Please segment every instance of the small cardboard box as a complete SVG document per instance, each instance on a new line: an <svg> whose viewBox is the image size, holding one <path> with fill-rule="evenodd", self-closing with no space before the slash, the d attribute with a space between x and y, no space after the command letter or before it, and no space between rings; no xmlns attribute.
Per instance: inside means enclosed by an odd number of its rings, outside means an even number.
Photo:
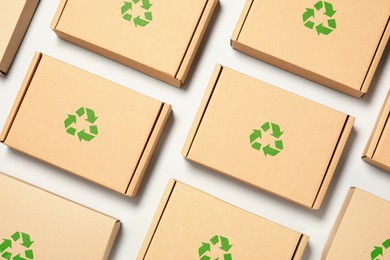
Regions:
<svg viewBox="0 0 390 260"><path fill-rule="evenodd" d="M350 95L361 98L367 92L390 35L389 17L390 13L390 0L358 0L352 2L339 0L327 1L317 0L313 1L301 0L287 2L283 0L268 1L264 0L248 0L231 39L231 45L237 50L293 73Z"/></svg>
<svg viewBox="0 0 390 260"><path fill-rule="evenodd" d="M0 251L1 259L25 260L36 259L55 259L59 260L78 259L108 259L112 247L120 227L120 221L70 201L0 173L0 197L2 201L0 212Z"/></svg>
<svg viewBox="0 0 390 260"><path fill-rule="evenodd" d="M137 70L175 86L180 87L184 82L218 2L218 0L162 0L156 1L152 0L104 1L82 0L62 0L51 26L58 36L75 44L112 59Z"/></svg>
<svg viewBox="0 0 390 260"><path fill-rule="evenodd" d="M354 118L288 92L262 82L222 66L218 65L215 70L192 127L182 153L186 158L244 182L288 199L306 207L316 209L320 207L353 125Z"/></svg>
<svg viewBox="0 0 390 260"><path fill-rule="evenodd" d="M389 259L390 255L390 227L388 223L390 216L390 202L366 192L356 188L351 188L347 196L346 200L336 221L327 243L324 249L322 257L323 260L327 259L331 260L336 259L370 259L374 260L385 259Z"/></svg>
<svg viewBox="0 0 390 260"><path fill-rule="evenodd" d="M365 150L362 158L366 161L389 172L390 172L390 117L390 90L387 97L371 136Z"/></svg>
<svg viewBox="0 0 390 260"><path fill-rule="evenodd" d="M4 0L6 1L1 1L0 16L0 75L4 76L8 71L17 52L27 30L29 24L37 7L39 0Z"/></svg>
<svg viewBox="0 0 390 260"><path fill-rule="evenodd" d="M199 259L203 260L218 259L224 260L239 259L300 259L308 242L309 237L233 206L199 190L171 179L167 187L137 258L138 260L159 259L169 260L184 259Z"/></svg>
<svg viewBox="0 0 390 260"><path fill-rule="evenodd" d="M171 110L171 106L155 100L84 71L45 55L36 54L25 79L0 137L0 141L8 146L79 176L131 197L135 196L153 152Z"/></svg>

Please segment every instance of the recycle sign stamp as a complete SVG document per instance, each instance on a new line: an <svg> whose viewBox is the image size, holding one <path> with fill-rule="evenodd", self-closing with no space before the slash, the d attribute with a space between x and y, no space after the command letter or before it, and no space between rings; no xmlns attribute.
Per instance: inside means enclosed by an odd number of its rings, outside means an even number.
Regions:
<svg viewBox="0 0 390 260"><path fill-rule="evenodd" d="M379 260L383 255L384 249L386 250L390 248L390 239L386 239L382 244L382 246L374 246L374 250L371 253L371 260Z"/></svg>
<svg viewBox="0 0 390 260"><path fill-rule="evenodd" d="M261 129L253 129L253 131L249 138L250 139L250 143L252 148L258 151L262 150L265 156L267 157L268 155L274 157L280 153L283 149L284 147L283 142L280 138L283 134L285 132L282 132L279 125L271 122L265 122L261 127ZM271 135L272 136L274 140L272 144L263 144L260 142L263 137L266 133Z"/></svg>
<svg viewBox="0 0 390 260"><path fill-rule="evenodd" d="M211 260L210 253L218 249L220 253L220 257L215 258L215 259L226 260L233 260L232 256L229 252L233 245L231 245L228 238L221 236L215 235L209 240L209 244L208 242L202 242L202 244L199 248L198 251L199 259L202 260ZM219 249L215 248L219 246ZM222 259L221 255L224 255Z"/></svg>
<svg viewBox="0 0 390 260"><path fill-rule="evenodd" d="M333 32L336 28L336 21L333 17L336 12L334 9L332 4L328 2L320 0L314 6L314 8L306 8L306 10L303 14L302 17L305 28L306 27L310 29L315 29L318 35L328 35ZM321 13L326 16L325 17L327 20L325 26L323 22L317 24L311 19L316 18L318 17L315 15L319 13Z"/></svg>
<svg viewBox="0 0 390 260"><path fill-rule="evenodd" d="M121 8L121 13L124 20L129 22L133 21L133 22L136 27L139 26L144 27L148 25L153 19L152 13L153 12L149 11L153 4L150 3L150 0L134 0L130 1L124 1L124 3ZM141 15L134 15L135 9L138 8L138 11L142 11L142 18Z"/></svg>
<svg viewBox="0 0 390 260"><path fill-rule="evenodd" d="M0 245L0 252L2 259L11 260L25 260L34 259L34 254L32 249L30 249L30 248L34 242L35 241L31 241L31 239L29 235L25 233L21 232L15 232L11 237L10 239L3 239L3 241ZM24 251L17 254L15 252L11 253L12 246L16 243L14 242L18 242L23 249Z"/></svg>
<svg viewBox="0 0 390 260"><path fill-rule="evenodd" d="M70 135L75 136L77 133L78 139L79 137L80 142L83 141L89 142L95 138L98 134L98 126L94 124L97 120L99 118L95 115L95 111L89 108L80 107L76 112L76 114L68 114L68 117L64 120L64 124L66 132ZM83 117L85 117L86 114L86 118L85 121L90 124L90 125L87 132L85 129L79 130L76 129L77 121Z"/></svg>

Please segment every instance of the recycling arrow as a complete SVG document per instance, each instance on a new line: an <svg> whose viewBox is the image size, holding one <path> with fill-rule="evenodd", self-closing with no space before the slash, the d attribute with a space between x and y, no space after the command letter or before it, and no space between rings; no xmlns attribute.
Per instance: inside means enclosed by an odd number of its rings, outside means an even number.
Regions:
<svg viewBox="0 0 390 260"><path fill-rule="evenodd" d="M121 7L121 10L122 18L128 22L133 21L135 27L144 27L148 25L153 19L153 16L151 11L149 11L153 5L150 1L151 0L132 0L132 2L126 1L124 3ZM135 10L135 6L139 6L136 8L140 8L143 12L143 15L139 15L133 18L133 15L130 13Z"/></svg>
<svg viewBox="0 0 390 260"><path fill-rule="evenodd" d="M94 110L87 107L80 107L80 108L76 110L75 115L71 114L68 114L67 118L64 120L64 124L66 132L70 135L75 136L76 134L80 141L84 141L88 142L94 139L98 134L99 133L97 125L95 125L95 122L99 119L96 115ZM81 121L77 120L77 117L81 118L86 116L85 121L91 124L88 129L89 130L87 133L86 129L82 129L78 131L76 126L78 121L79 122ZM23 235L22 233L22 237L23 239ZM27 244L30 242L26 242Z"/></svg>
<svg viewBox="0 0 390 260"><path fill-rule="evenodd" d="M390 246L390 239L387 239L387 240L382 243L382 245L386 248L384 249L388 249Z"/></svg>
<svg viewBox="0 0 390 260"><path fill-rule="evenodd" d="M383 249L380 247L373 247L375 248L371 253L371 260L377 259L376 258L380 255L384 256L383 255Z"/></svg>
<svg viewBox="0 0 390 260"><path fill-rule="evenodd" d="M253 131L249 138L250 140L251 147L256 150L259 151L262 149L265 156L271 156L273 157L279 154L284 148L283 141L279 139L283 134L285 132L281 131L281 130L279 125L275 123L271 122L267 122L263 124L262 124L260 128L262 129L253 129ZM269 131L270 130L271 130L271 134L270 134L274 139L273 143L267 144L261 143L260 141L263 137L264 133L268 133Z"/></svg>
<svg viewBox="0 0 390 260"><path fill-rule="evenodd" d="M318 35L322 35L326 36L332 33L336 28L336 19L332 18L337 11L336 11L331 3L324 1L321 0L314 4L314 8L304 8L307 10L302 14L303 22L305 27L311 29L315 29ZM322 22L318 24L315 23L312 19L316 17L316 12L320 12L321 15L325 15L326 19L327 17L326 23Z"/></svg>
<svg viewBox="0 0 390 260"><path fill-rule="evenodd" d="M232 256L229 252L233 245L230 244L229 239L223 236L214 235L209 241L211 243L207 243L203 242L201 246L198 250L199 259L202 260L211 260L211 258L207 253L212 251L211 246L212 244L213 248L213 252L214 250L215 246L220 243L220 247L223 257L224 260L232 260ZM218 257L213 260L218 260L221 258L219 257Z"/></svg>
<svg viewBox="0 0 390 260"><path fill-rule="evenodd" d="M0 249L1 257L4 259L11 260L33 260L34 256L33 250L31 249L30 248L34 242L35 241L32 241L29 234L21 232L15 232L11 237L11 239L3 239L3 243L0 244ZM12 248L12 243L19 241L21 247L25 248L23 256L22 253L18 253L18 254L13 256L13 254L8 250Z"/></svg>

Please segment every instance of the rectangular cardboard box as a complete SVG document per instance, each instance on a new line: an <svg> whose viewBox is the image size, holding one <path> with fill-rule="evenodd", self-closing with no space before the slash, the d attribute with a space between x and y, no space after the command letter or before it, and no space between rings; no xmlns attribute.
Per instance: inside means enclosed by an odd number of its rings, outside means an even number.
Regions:
<svg viewBox="0 0 390 260"><path fill-rule="evenodd" d="M157 1L151 0L134 0L124 1L62 0L51 26L58 36L68 41L119 62L130 67L175 86L180 87L184 82L218 2L218 0L161 0Z"/></svg>
<svg viewBox="0 0 390 260"><path fill-rule="evenodd" d="M172 179L167 187L138 256L136 260L161 259L167 260L186 259L199 259L203 260L218 259L224 260L239 259L280 259L297 260L301 258L308 241L309 237L233 206L201 191Z"/></svg>
<svg viewBox="0 0 390 260"><path fill-rule="evenodd" d="M356 188L351 188L348 194L345 202L336 221L327 243L324 249L322 257L323 260L327 259L331 260L336 259L387 259L390 255L390 227L388 223L390 216L390 202L366 192Z"/></svg>
<svg viewBox="0 0 390 260"><path fill-rule="evenodd" d="M25 79L0 137L0 141L12 148L37 158L62 169L128 196L135 196L146 169L171 110L171 106L128 89L84 71L45 55L36 54Z"/></svg>
<svg viewBox="0 0 390 260"><path fill-rule="evenodd" d="M0 75L4 76L8 71L23 39L37 6L40 0L1 0L0 17Z"/></svg>
<svg viewBox="0 0 390 260"><path fill-rule="evenodd" d="M248 0L231 39L231 44L235 49L285 70L345 93L357 97L361 97L367 92L390 35L389 17L390 13L390 0L355 0L352 5L349 1L336 0L331 2L298 0L292 1L276 0L272 1L260 0Z"/></svg>
<svg viewBox="0 0 390 260"><path fill-rule="evenodd" d="M70 201L0 173L0 197L2 201L0 211L0 250L1 259L27 260L32 259L55 259L59 260L78 259L108 259L112 247L120 227L120 221Z"/></svg>
<svg viewBox="0 0 390 260"><path fill-rule="evenodd" d="M390 90L379 116L371 136L369 140L365 150L362 158L366 161L389 172L390 172L390 117Z"/></svg>
<svg viewBox="0 0 390 260"><path fill-rule="evenodd" d="M318 209L322 202L354 123L354 118L329 108L270 85L222 66L217 65L197 114L182 152L183 156L190 160L242 181L280 196L312 209Z"/></svg>

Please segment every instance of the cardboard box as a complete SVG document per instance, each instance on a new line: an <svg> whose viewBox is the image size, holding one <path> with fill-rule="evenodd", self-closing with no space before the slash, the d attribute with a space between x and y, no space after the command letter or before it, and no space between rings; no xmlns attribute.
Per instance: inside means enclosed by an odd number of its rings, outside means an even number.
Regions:
<svg viewBox="0 0 390 260"><path fill-rule="evenodd" d="M365 161L370 163L389 172L390 172L390 117L390 90L379 116L373 131L364 152L362 157Z"/></svg>
<svg viewBox="0 0 390 260"><path fill-rule="evenodd" d="M278 195L304 206L315 209L320 207L353 125L354 118L288 92L272 86L222 66L217 65L190 132L182 153L186 158L244 182Z"/></svg>
<svg viewBox="0 0 390 260"><path fill-rule="evenodd" d="M203 260L218 259L224 260L239 259L300 259L307 244L309 237L233 206L201 191L172 179L166 189L137 259L162 259L166 260L175 259L199 259Z"/></svg>
<svg viewBox="0 0 390 260"><path fill-rule="evenodd" d="M46 55L36 54L25 79L0 137L0 141L8 146L79 176L131 197L135 196L146 169L171 110L171 106L155 100L57 60Z"/></svg>
<svg viewBox="0 0 390 260"><path fill-rule="evenodd" d="M4 0L6 1L1 1L0 16L0 75L3 76L7 73L17 52L22 41L38 4L40 0Z"/></svg>
<svg viewBox="0 0 390 260"><path fill-rule="evenodd" d="M108 259L112 247L121 224L118 220L65 199L0 173L0 197L2 201L0 212L1 223L0 228L0 251L1 259L27 260L34 259Z"/></svg>
<svg viewBox="0 0 390 260"><path fill-rule="evenodd" d="M114 60L175 86L180 87L184 82L218 2L218 0L157 0L101 1L85 0L81 1L73 0L62 0L51 26L58 36L68 41Z"/></svg>
<svg viewBox="0 0 390 260"><path fill-rule="evenodd" d="M371 1L359 0L352 2L339 0L329 1L311 1L301 0L288 2L281 0L272 1L258 0L248 0L231 39L231 44L235 49L285 70L345 93L357 97L361 97L367 92L390 35L389 17L390 13L390 0L375 0Z"/></svg>
<svg viewBox="0 0 390 260"><path fill-rule="evenodd" d="M337 219L323 252L322 259L370 259L374 260L381 259L388 259L390 255L390 229L388 222L390 215L390 202L366 192L356 188L351 188L348 194L345 202Z"/></svg>

